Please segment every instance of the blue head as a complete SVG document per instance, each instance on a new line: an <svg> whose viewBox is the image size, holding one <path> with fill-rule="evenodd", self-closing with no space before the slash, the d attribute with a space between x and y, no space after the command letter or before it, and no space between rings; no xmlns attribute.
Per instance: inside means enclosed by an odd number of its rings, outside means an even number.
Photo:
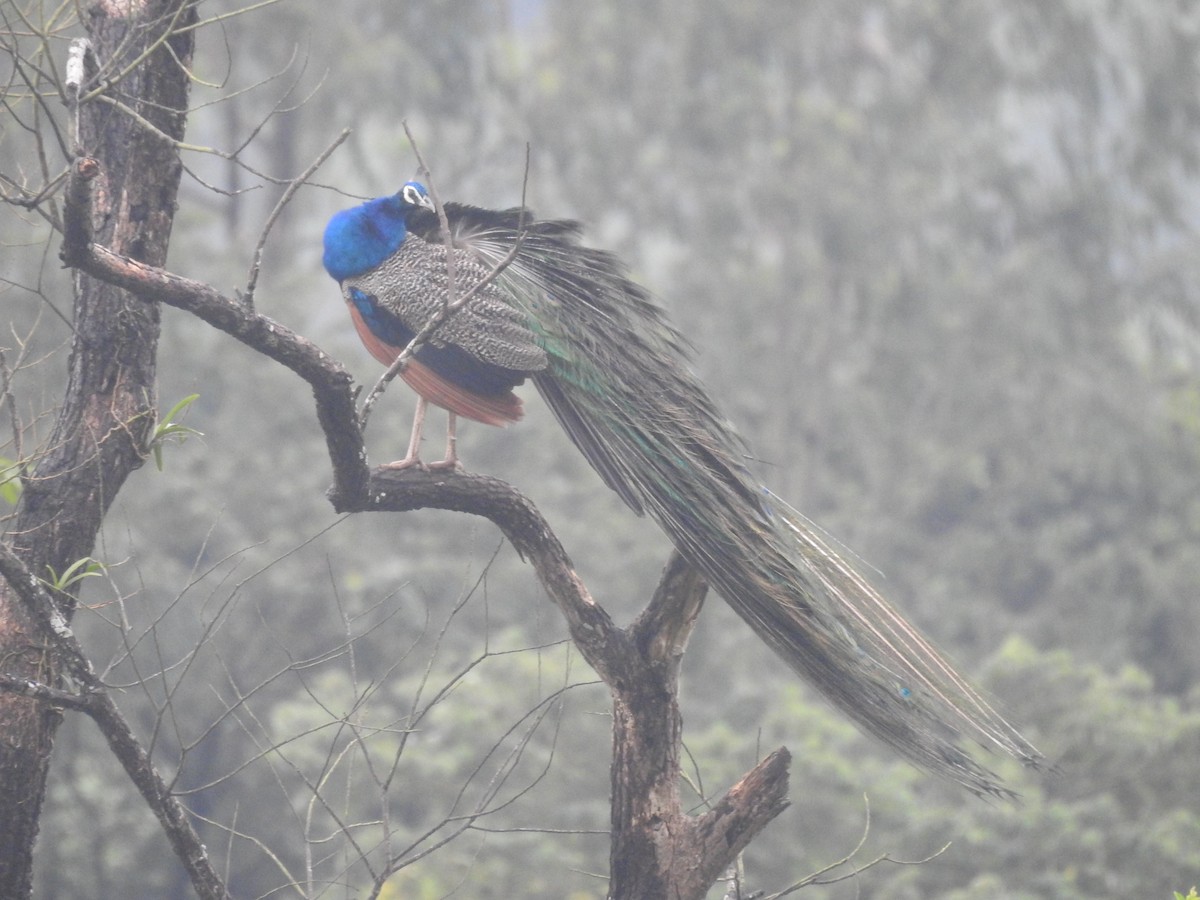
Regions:
<svg viewBox="0 0 1200 900"><path fill-rule="evenodd" d="M325 228L323 263L328 273L338 281L373 269L398 250L405 239L409 214L419 208L433 209L433 205L424 186L410 181L396 194L374 199L355 207L335 213Z"/></svg>

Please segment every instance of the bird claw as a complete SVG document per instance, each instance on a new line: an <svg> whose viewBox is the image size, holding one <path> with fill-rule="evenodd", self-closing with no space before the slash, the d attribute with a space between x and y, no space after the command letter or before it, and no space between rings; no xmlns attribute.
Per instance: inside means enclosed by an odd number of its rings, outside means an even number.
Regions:
<svg viewBox="0 0 1200 900"><path fill-rule="evenodd" d="M453 471L459 472L466 471L457 457L448 458L435 462L427 463L415 456L392 462L383 464L379 468L384 470L397 471L413 468L423 471Z"/></svg>
<svg viewBox="0 0 1200 900"><path fill-rule="evenodd" d="M456 424L456 416L453 412L449 413L446 453L442 460L432 463L425 463L420 460L419 455L422 428L428 402L423 396L419 396L412 432L406 457L400 460L382 465L381 469L397 471L415 467L422 471L464 471L457 455Z"/></svg>
<svg viewBox="0 0 1200 900"><path fill-rule="evenodd" d="M425 470L430 467L425 464L416 456L411 456L400 460L387 463L381 465L379 469L395 471L412 468L416 468L420 470Z"/></svg>

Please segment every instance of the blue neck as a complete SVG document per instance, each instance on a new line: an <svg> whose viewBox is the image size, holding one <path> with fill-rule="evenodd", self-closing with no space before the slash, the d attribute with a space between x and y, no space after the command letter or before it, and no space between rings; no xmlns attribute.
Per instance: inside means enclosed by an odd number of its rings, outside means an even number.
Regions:
<svg viewBox="0 0 1200 900"><path fill-rule="evenodd" d="M325 228L323 264L329 274L338 282L373 269L398 250L405 238L407 214L413 208L395 195L374 199L355 207L335 213Z"/></svg>

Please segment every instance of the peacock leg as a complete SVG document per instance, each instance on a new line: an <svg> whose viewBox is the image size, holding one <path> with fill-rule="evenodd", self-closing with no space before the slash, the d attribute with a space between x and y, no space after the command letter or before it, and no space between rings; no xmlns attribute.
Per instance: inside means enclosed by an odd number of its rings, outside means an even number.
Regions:
<svg viewBox="0 0 1200 900"><path fill-rule="evenodd" d="M428 469L454 469L460 466L457 454L457 446L456 429L457 417L454 412L448 412L447 441L445 456L443 460L428 465Z"/></svg>
<svg viewBox="0 0 1200 900"><path fill-rule="evenodd" d="M427 401L424 397L418 396L410 440L406 456L401 460L385 464L380 468L389 469L401 469L422 465L419 455L419 450L424 420L427 408Z"/></svg>

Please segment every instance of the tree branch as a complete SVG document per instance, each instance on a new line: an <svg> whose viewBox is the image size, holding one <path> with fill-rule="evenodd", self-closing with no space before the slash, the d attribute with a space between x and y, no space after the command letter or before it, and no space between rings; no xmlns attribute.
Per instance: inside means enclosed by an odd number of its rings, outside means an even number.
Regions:
<svg viewBox="0 0 1200 900"><path fill-rule="evenodd" d="M366 496L368 472L362 435L354 404L357 391L348 372L339 363L308 340L270 318L256 313L206 284L188 279L115 253L92 242L89 182L100 173L97 161L82 157L74 164L68 186L64 214L66 222L61 257L65 263L143 298L183 309L296 373L312 386L319 423L326 438L338 494L362 502Z"/></svg>
<svg viewBox="0 0 1200 900"><path fill-rule="evenodd" d="M432 508L468 513L490 519L504 534L523 559L530 562L547 593L566 618L570 634L587 661L608 684L629 679L632 674L623 670L632 649L630 637L613 623L606 611L593 600L555 534L533 504L506 482L491 477L452 471L426 471L414 468L405 470L373 470L366 502L357 505L333 488L329 496L337 512L401 512Z"/></svg>
<svg viewBox="0 0 1200 900"><path fill-rule="evenodd" d="M531 563L551 599L563 614L574 643L612 692L614 708L611 899L662 896L702 899L708 888L759 832L788 807L788 772L791 756L785 748L777 749L740 780L704 816L692 817L684 813L679 795L682 719L678 706L678 666L708 588L703 576L677 553L672 553L651 603L628 630L617 627L579 579L563 547L534 505L505 481L458 471L374 470L367 503L359 508L330 492L337 512L402 512L431 507L483 516L498 526L522 557Z"/></svg>
<svg viewBox="0 0 1200 900"><path fill-rule="evenodd" d="M11 693L43 702L50 706L70 709L86 712L90 709L87 698L75 693L55 688L40 682L17 678L0 673L0 691Z"/></svg>
<svg viewBox="0 0 1200 900"><path fill-rule="evenodd" d="M131 780L161 823L167 836L198 894L207 900L225 900L229 896L208 857L206 848L191 824L186 810L161 777L150 758L107 691L94 675L91 664L49 593L6 544L0 543L0 573L35 617L64 668L80 681L83 691L76 694L24 679L0 675L0 689L46 703L50 706L81 710L93 719Z"/></svg>
<svg viewBox="0 0 1200 900"><path fill-rule="evenodd" d="M344 368L306 339L205 285L126 258L91 242L86 184L99 170L88 160L79 160L73 169L67 193L64 261L146 299L184 309L300 375L312 386L335 477L328 497L338 512L396 512L435 508L483 516L497 525L524 559L530 562L551 599L563 614L574 643L612 692L614 712L611 899L656 896L698 899L759 831L786 807L788 752L780 748L744 777L707 814L695 819L682 810L679 794L682 721L677 702L678 665L708 589L704 578L676 553L669 562L652 602L629 629L619 628L583 585L563 547L534 505L511 486L495 478L453 471L367 470L361 425L353 406L355 392Z"/></svg>

